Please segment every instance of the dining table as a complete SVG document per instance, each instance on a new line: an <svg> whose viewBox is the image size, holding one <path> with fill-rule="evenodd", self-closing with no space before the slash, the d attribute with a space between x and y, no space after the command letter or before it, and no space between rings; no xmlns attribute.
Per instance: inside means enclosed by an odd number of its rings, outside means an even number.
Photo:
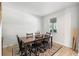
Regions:
<svg viewBox="0 0 79 59"><path fill-rule="evenodd" d="M33 34L33 37L27 37L29 38L25 37L20 37L19 39L25 44L29 44L29 43L41 40L45 40L43 39L47 38L51 40L51 48L53 44L53 36L51 34L49 37L45 37L46 34L40 34L40 37L39 35L37 39L35 34L34 36Z"/></svg>
<svg viewBox="0 0 79 59"><path fill-rule="evenodd" d="M52 48L53 44L53 40L52 35L47 35L50 37L45 37L46 34L40 34L39 36L33 35L33 37L27 37L29 38L25 37L21 37L19 38L23 43L23 44L27 46L28 44L33 43L37 41L42 41L47 38L51 40L50 41L51 45L50 43L51 47L49 48ZM37 38L36 39L36 37L37 37ZM27 47L26 48L27 50ZM26 50L26 52L27 52L27 51Z"/></svg>

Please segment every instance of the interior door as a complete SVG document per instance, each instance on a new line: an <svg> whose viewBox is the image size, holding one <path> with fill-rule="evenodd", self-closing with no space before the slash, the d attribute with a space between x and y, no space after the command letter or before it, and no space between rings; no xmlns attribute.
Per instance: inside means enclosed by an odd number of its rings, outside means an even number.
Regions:
<svg viewBox="0 0 79 59"><path fill-rule="evenodd" d="M72 38L73 36L72 41L72 49L77 52L78 52L78 29L74 29L72 32Z"/></svg>

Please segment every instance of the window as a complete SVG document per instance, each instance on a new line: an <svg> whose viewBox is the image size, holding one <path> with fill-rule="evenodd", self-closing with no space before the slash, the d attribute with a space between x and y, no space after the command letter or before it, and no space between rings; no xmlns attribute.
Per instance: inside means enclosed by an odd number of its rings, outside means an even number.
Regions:
<svg viewBox="0 0 79 59"><path fill-rule="evenodd" d="M55 18L51 18L50 20L50 24L49 31L51 32L55 32L56 33L57 32L56 25L56 16Z"/></svg>

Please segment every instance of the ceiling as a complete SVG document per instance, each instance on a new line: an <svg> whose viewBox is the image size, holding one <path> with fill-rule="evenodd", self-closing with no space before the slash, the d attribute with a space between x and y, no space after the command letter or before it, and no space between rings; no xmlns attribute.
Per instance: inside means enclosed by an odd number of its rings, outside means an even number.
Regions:
<svg viewBox="0 0 79 59"><path fill-rule="evenodd" d="M9 7L21 10L22 11L28 12L36 15L42 16L55 12L64 8L67 8L68 7L76 4L76 2L10 2L4 3L6 2L2 3L7 6L8 7Z"/></svg>

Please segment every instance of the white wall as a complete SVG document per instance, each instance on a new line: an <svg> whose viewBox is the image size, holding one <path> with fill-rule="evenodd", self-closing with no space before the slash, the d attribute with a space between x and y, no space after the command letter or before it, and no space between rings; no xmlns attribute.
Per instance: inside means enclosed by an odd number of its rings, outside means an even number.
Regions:
<svg viewBox="0 0 79 59"><path fill-rule="evenodd" d="M78 38L77 36L78 42L78 56L79 54L79 3L78 5L78 18L77 22L78 28Z"/></svg>
<svg viewBox="0 0 79 59"><path fill-rule="evenodd" d="M1 42L2 44L2 21L0 24L0 54L1 52L2 54L2 49L1 46L2 48ZM0 55L1 57L1 54Z"/></svg>
<svg viewBox="0 0 79 59"><path fill-rule="evenodd" d="M16 37L17 33L19 35L25 36L26 34L27 33L32 32L30 33L34 33L38 31L41 31L41 17L36 16L26 12L26 13L22 11L19 11L19 9L14 9L11 7L9 7L5 5L3 5L3 23L2 21L3 25L3 29L2 27L3 31L3 34L2 32L3 37L4 41L3 39L4 43L3 41L4 45L3 43L4 46L2 47L6 47L10 45L16 44L17 40Z"/></svg>
<svg viewBox="0 0 79 59"><path fill-rule="evenodd" d="M78 12L79 14L79 8L78 10L79 5L78 5L75 7L71 8L71 13L72 11L71 16L72 21L70 22L72 22L71 25L71 29L75 31L73 32L77 32L77 36L76 34L77 38L77 45L78 43L79 44L78 42L79 38L78 39L79 35L79 24L78 26L79 21L77 20L79 20L78 16L79 18ZM78 50L78 44L77 46L76 49ZM73 36L72 34L72 38L73 40Z"/></svg>
<svg viewBox="0 0 79 59"><path fill-rule="evenodd" d="M50 26L50 18L57 17L57 23L56 26L57 26L57 33L53 35L53 38L55 42L62 44L62 45L65 45L65 46L70 47L72 46L72 35L71 35L71 29L73 27L73 25L76 26L76 20L75 19L78 19L76 17L77 16L76 14L78 13L76 13L76 9L77 7L76 6L71 7L58 11L54 13L52 13L43 17L43 22L44 24L43 24L43 32L49 31L49 26ZM73 16L73 15L75 15ZM73 21L73 20L75 20ZM74 21L75 21L75 22ZM73 23L72 23L73 22ZM73 24L73 25L72 24ZM75 25L74 24L75 24Z"/></svg>

